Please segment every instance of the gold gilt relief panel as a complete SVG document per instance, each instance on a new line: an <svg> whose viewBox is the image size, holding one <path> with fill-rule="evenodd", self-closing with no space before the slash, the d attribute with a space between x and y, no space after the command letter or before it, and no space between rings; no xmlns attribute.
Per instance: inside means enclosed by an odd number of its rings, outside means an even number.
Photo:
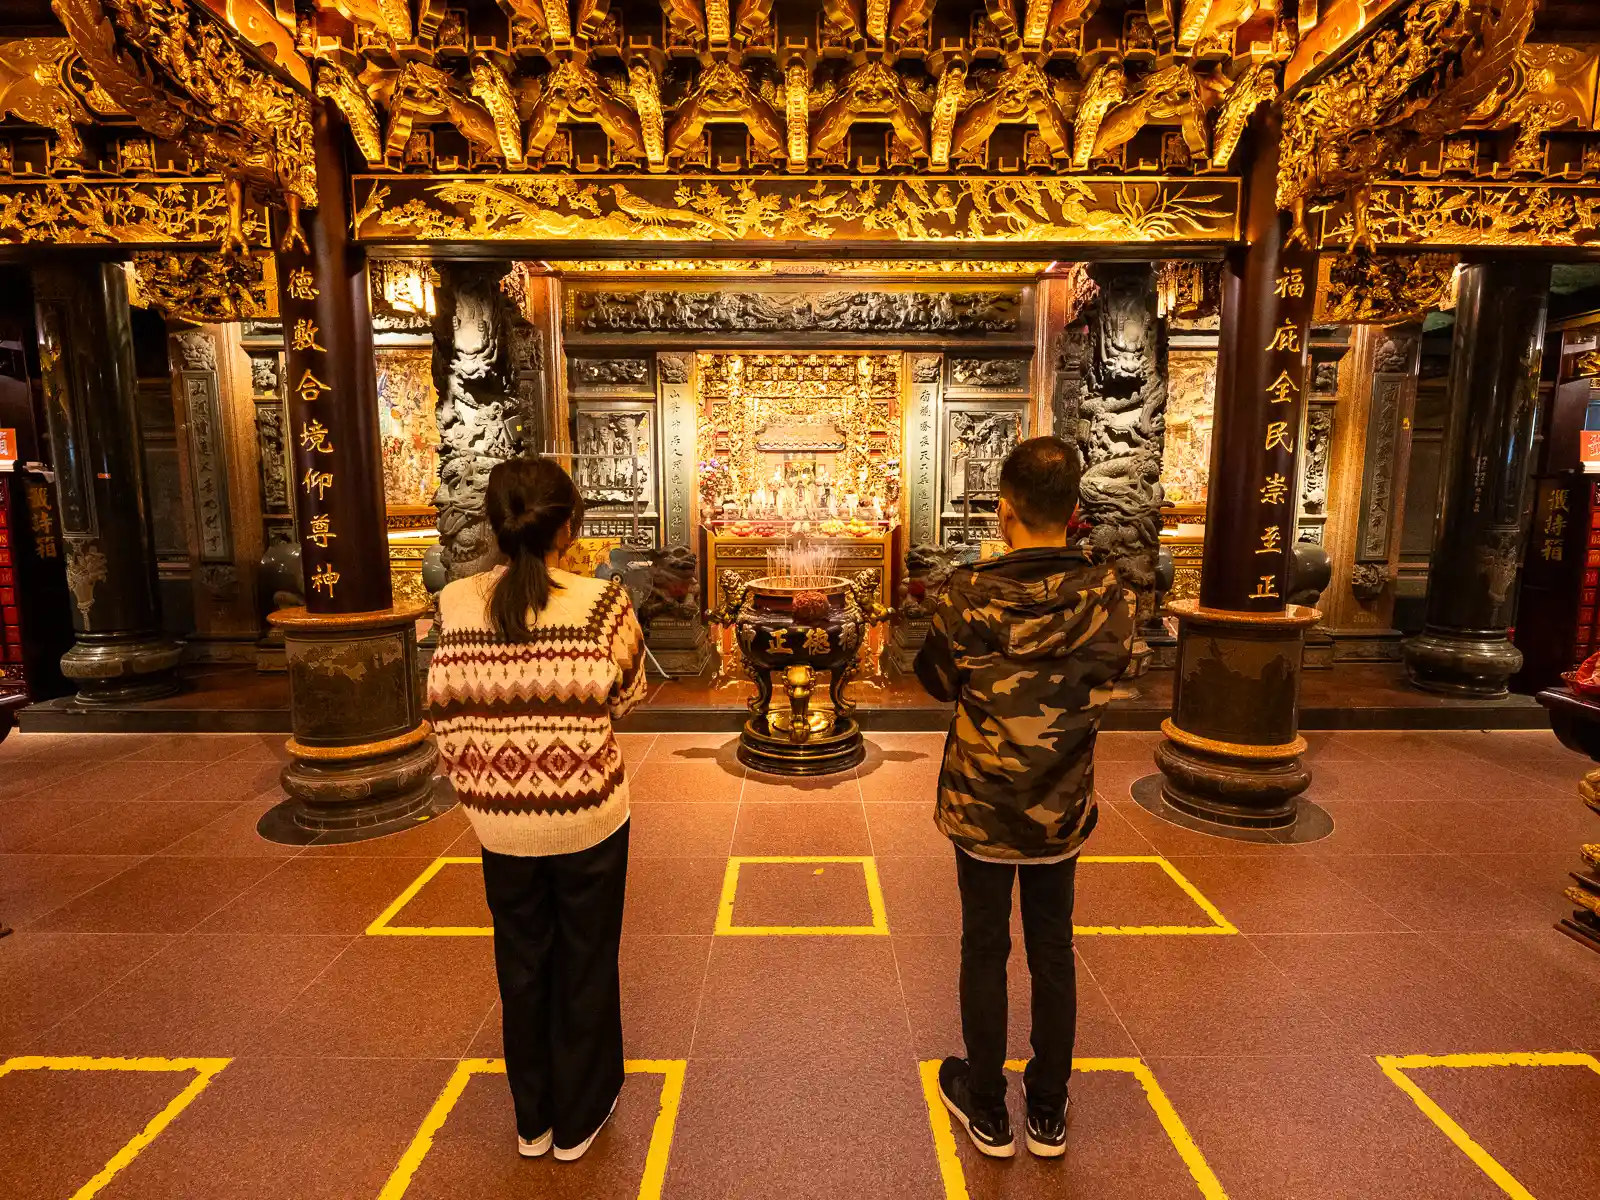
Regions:
<svg viewBox="0 0 1600 1200"><path fill-rule="evenodd" d="M1171 351L1168 361L1168 385L1161 483L1165 499L1185 508L1194 505L1202 509L1206 503L1216 382L1217 355L1211 352Z"/></svg>
<svg viewBox="0 0 1600 1200"><path fill-rule="evenodd" d="M775 242L992 243L1042 242L1091 244L1230 241L1238 236L1239 181L1230 177L1193 180L1104 177L830 178L809 180L778 177L674 178L482 175L451 178L358 176L354 182L356 239L363 241L539 241Z"/></svg>
<svg viewBox="0 0 1600 1200"><path fill-rule="evenodd" d="M392 515L429 515L433 513L433 496L439 485L438 464L439 433L435 415L437 399L432 373L432 355L429 349L379 347L375 352L379 406L380 441L386 506Z"/></svg>
<svg viewBox="0 0 1600 1200"><path fill-rule="evenodd" d="M698 355L698 458L702 462L701 495L709 503L722 496L745 496L764 481L774 460L788 454L823 453L834 457L833 480L863 496L876 493L895 504L900 486L901 426L900 405L902 355L896 353L705 353Z"/></svg>

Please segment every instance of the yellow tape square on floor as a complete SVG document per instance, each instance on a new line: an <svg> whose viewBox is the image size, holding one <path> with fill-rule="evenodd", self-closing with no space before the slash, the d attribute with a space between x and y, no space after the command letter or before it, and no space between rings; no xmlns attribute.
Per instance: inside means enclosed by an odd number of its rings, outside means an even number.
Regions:
<svg viewBox="0 0 1600 1200"><path fill-rule="evenodd" d="M195 1071L195 1078L137 1134L119 1149L98 1173L74 1193L70 1200L89 1200L103 1189L193 1101L232 1060L228 1058L154 1058L20 1056L0 1061L0 1077L15 1072L38 1070L70 1072L176 1072Z"/></svg>
<svg viewBox="0 0 1600 1200"><path fill-rule="evenodd" d="M461 1061L427 1115L379 1195L378 1200L401 1200L431 1149L434 1140L475 1074L505 1074L504 1059L470 1059ZM658 1113L653 1126L637 1200L660 1200L678 1112L682 1096L687 1063L683 1060L626 1060L624 1066L625 1072L631 1074L658 1074L664 1077Z"/></svg>
<svg viewBox="0 0 1600 1200"><path fill-rule="evenodd" d="M1377 1056L1376 1061L1386 1076L1410 1098L1424 1114L1504 1192L1515 1200L1537 1200L1530 1192L1413 1080L1404 1073L1409 1070L1427 1068L1540 1067L1585 1067L1600 1074L1600 1061L1590 1054L1574 1052L1529 1052L1525 1053L1481 1053L1446 1055Z"/></svg>
<svg viewBox="0 0 1600 1200"><path fill-rule="evenodd" d="M1227 1200L1227 1194L1211 1169L1146 1063L1137 1058L1073 1058L1072 1069L1077 1072L1123 1072L1133 1075L1142 1086L1147 1101L1205 1200ZM921 1080L946 1200L971 1200L957 1149L953 1122L940 1096L938 1077L940 1060L934 1059L920 1063ZM1005 1063L1006 1070L1020 1072L1027 1066L1023 1060L1010 1060Z"/></svg>
<svg viewBox="0 0 1600 1200"><path fill-rule="evenodd" d="M735 856L728 859L714 932L718 936L874 936L889 934L886 910L874 856ZM734 924L734 914L741 866L762 864L852 864L861 865L871 918L870 924L843 926L747 926Z"/></svg>

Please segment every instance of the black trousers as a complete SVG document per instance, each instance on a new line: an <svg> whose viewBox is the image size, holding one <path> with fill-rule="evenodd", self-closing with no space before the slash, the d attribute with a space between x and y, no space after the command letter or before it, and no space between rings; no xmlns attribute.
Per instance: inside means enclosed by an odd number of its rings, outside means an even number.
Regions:
<svg viewBox="0 0 1600 1200"><path fill-rule="evenodd" d="M1066 1095L1075 1038L1076 980L1072 935L1076 858L1052 864L1017 864L979 860L957 848L956 856L963 922L959 989L962 1026L970 1070L969 1084L974 1101L987 1107L1004 1101L1008 1010L1007 963L1011 948L1010 927L1012 880L1019 877L1024 941L1032 984L1031 1010L1033 1055L1025 1077L1029 1094L1038 1100L1060 1103Z"/></svg>
<svg viewBox="0 0 1600 1200"><path fill-rule="evenodd" d="M506 856L484 849L482 856L487 899L494 923L494 950L502 1005L504 1053L519 1135L532 1140L553 1127L556 1146L573 1147L588 1138L605 1118L623 1085L624 1067L618 958L624 905L629 829L628 823L588 851L543 857Z"/></svg>

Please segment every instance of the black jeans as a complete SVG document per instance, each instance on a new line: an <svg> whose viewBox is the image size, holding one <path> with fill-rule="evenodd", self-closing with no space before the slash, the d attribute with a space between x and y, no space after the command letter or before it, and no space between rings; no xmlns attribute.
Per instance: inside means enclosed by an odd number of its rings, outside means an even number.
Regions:
<svg viewBox="0 0 1600 1200"><path fill-rule="evenodd" d="M556 1146L572 1147L587 1139L606 1117L623 1084L624 1067L618 958L624 905L629 829L628 823L593 848L576 853L541 857L510 856L482 851L486 895L494 925L494 949L502 1006L504 1053L519 1135L532 1140L553 1127Z"/></svg>
<svg viewBox="0 0 1600 1200"><path fill-rule="evenodd" d="M1032 983L1031 1042L1034 1053L1025 1077L1029 1094L1038 1101L1060 1103L1066 1095L1075 1038L1076 981L1072 934L1076 858L1052 864L1021 864L979 860L959 849L955 850L963 920L960 979L961 1020L970 1071L970 1088L975 1103L987 1107L1004 1102L1008 1007L1007 962L1011 948L1010 927L1012 879L1019 876L1024 941Z"/></svg>

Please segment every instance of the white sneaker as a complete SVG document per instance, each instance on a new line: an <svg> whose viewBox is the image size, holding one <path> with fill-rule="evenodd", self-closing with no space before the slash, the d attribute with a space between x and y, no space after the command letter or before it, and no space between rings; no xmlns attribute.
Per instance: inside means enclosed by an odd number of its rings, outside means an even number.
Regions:
<svg viewBox="0 0 1600 1200"><path fill-rule="evenodd" d="M533 1158L540 1157L549 1152L553 1144L553 1127L535 1139L529 1140L518 1137L518 1152L522 1157Z"/></svg>
<svg viewBox="0 0 1600 1200"><path fill-rule="evenodd" d="M611 1107L596 1129L582 1142L574 1147L566 1148L558 1146L554 1147L554 1158L558 1161L569 1162L581 1158L588 1150L615 1111L620 1095L614 1100Z"/></svg>

